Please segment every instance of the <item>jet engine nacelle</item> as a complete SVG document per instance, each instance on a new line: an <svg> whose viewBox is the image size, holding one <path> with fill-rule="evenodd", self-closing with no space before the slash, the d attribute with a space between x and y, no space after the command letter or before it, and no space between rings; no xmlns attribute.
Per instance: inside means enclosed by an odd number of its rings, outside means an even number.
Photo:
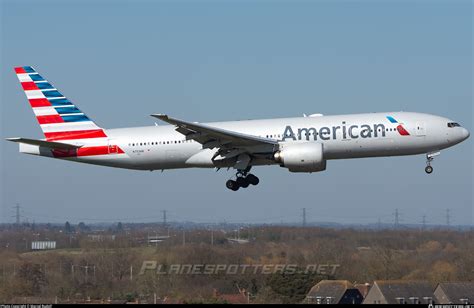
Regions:
<svg viewBox="0 0 474 308"><path fill-rule="evenodd" d="M314 142L284 142L279 144L279 151L274 153L274 160L281 164L279 166L288 168L290 172L316 172L326 170L326 161L323 156L323 144Z"/></svg>

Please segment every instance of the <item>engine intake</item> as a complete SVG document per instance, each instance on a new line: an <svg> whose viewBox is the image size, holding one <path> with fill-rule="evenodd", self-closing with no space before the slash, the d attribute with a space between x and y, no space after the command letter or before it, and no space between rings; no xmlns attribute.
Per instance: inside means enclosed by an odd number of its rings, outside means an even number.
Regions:
<svg viewBox="0 0 474 308"><path fill-rule="evenodd" d="M318 172L326 169L326 161L323 156L323 144L314 142L287 142L283 143L280 143L280 150L274 153L274 158L276 162L280 163L280 166L288 168L290 172Z"/></svg>

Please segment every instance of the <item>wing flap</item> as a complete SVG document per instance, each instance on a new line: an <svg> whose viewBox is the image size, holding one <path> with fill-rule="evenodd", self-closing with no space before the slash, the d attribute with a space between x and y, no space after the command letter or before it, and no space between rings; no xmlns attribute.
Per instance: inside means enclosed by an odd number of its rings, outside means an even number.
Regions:
<svg viewBox="0 0 474 308"><path fill-rule="evenodd" d="M17 137L14 138L7 138L6 140L13 142L21 143L39 146L48 148L53 149L77 149L83 147L81 146L58 142L54 142L42 140L25 138Z"/></svg>

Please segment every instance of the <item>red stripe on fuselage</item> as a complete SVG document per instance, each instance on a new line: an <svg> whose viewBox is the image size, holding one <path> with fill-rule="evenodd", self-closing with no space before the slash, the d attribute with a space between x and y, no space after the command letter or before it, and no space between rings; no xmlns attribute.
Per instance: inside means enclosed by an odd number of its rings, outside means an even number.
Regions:
<svg viewBox="0 0 474 308"><path fill-rule="evenodd" d="M85 156L106 155L110 153L109 152L108 146L96 146L92 147L80 148L77 150L77 155L78 157Z"/></svg>
<svg viewBox="0 0 474 308"><path fill-rule="evenodd" d="M39 90L39 89L34 82L21 82L21 84L23 88L23 90L27 91L28 90Z"/></svg>
<svg viewBox="0 0 474 308"><path fill-rule="evenodd" d="M17 75L18 74L22 74L26 73L25 69L22 67L16 67L14 68Z"/></svg>
<svg viewBox="0 0 474 308"><path fill-rule="evenodd" d="M45 98L38 98L36 99L29 99L30 104L32 108L39 107L41 107L52 106L50 102Z"/></svg>
<svg viewBox="0 0 474 308"><path fill-rule="evenodd" d="M59 114L55 114L57 115L51 115L37 116L37 117L39 124L45 124L60 123L64 123L64 121Z"/></svg>
<svg viewBox="0 0 474 308"><path fill-rule="evenodd" d="M405 136L410 135L408 131L406 131L404 127L402 125L398 125L397 128L397 129L400 134L401 135Z"/></svg>
<svg viewBox="0 0 474 308"><path fill-rule="evenodd" d="M108 137L102 129L98 129L96 130L88 130L74 131L52 132L49 133L45 132L45 136L48 141L57 140L80 139L99 138L104 137Z"/></svg>
<svg viewBox="0 0 474 308"><path fill-rule="evenodd" d="M111 145L107 146L101 146L89 147L79 148L77 151L77 155L78 157L83 156L106 155L111 154L123 154L124 152L121 148L116 145ZM113 151L111 150L114 149Z"/></svg>
<svg viewBox="0 0 474 308"><path fill-rule="evenodd" d="M79 157L90 156L116 154L122 154L125 152L121 148L115 145L111 145L117 151L109 154L109 146L101 146L85 147L77 149L71 150L52 149L53 156L56 158Z"/></svg>

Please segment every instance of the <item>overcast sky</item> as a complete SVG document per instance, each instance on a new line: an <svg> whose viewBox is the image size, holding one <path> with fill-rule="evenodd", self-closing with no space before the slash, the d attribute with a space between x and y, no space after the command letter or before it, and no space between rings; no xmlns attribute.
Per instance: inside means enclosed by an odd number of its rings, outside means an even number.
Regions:
<svg viewBox="0 0 474 308"><path fill-rule="evenodd" d="M317 1L296 3L292 1L223 1L16 1L1 1L1 138L18 136L36 138L43 137L13 70L14 66L31 65L102 127L106 128L155 125L150 113L165 113L191 121L209 121L300 116L304 113L334 114L400 110L433 113L456 120L472 132L473 104L472 1ZM397 207L404 223L420 223L424 214L429 223L445 223L446 209L450 208L453 224L473 224L473 137L443 152L434 161L434 174L425 175L425 156L329 161L326 172L311 174L293 174L280 167L258 167L253 170L262 182L257 186L231 193L224 185L233 172L194 169L159 172L135 171L88 165L20 154L16 144L1 140L1 222L14 222L14 204L19 202L25 219L38 222L161 221L161 210L167 209L169 220L187 220L215 222L301 222L301 208L307 208L307 222L328 221L344 223L391 223Z"/></svg>

